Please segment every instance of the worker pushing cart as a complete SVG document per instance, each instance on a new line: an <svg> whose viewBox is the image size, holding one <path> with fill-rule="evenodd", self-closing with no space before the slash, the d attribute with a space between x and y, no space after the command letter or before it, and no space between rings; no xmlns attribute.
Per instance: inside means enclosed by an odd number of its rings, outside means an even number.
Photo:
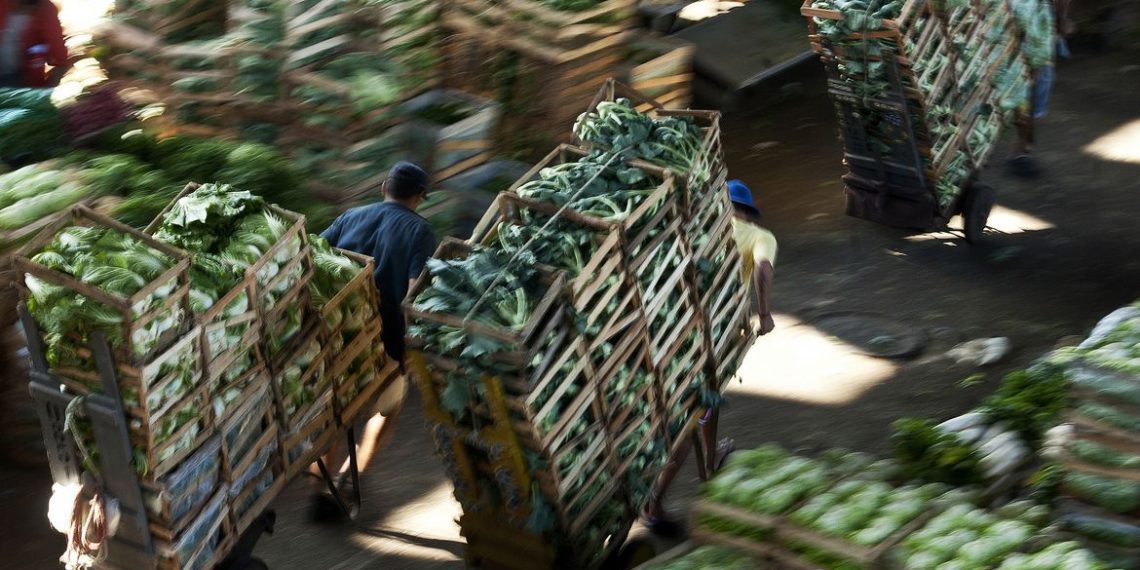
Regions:
<svg viewBox="0 0 1140 570"><path fill-rule="evenodd" d="M760 225L761 212L754 202L751 191L740 179L727 182L727 191L733 206L733 236L741 255L741 277L744 282L751 285L753 308L751 323L757 336L771 333L775 325L771 312L770 303L777 249L777 241L771 232ZM679 536L683 531L680 524L668 516L664 504L665 494L689 454L690 446L682 446L659 477L657 489L646 511L647 526L656 534L667 537ZM709 409L699 422L700 429L698 435L701 443L695 447L705 452L697 459L704 464L702 470L708 478L721 468L727 456L736 448L732 439L717 439L719 423L720 405Z"/></svg>

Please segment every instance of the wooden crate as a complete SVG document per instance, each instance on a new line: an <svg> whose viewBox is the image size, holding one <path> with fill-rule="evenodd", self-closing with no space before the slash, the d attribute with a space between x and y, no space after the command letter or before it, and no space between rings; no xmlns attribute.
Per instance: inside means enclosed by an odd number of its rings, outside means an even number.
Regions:
<svg viewBox="0 0 1140 570"><path fill-rule="evenodd" d="M253 450L242 462L230 470L228 503L239 535L249 527L255 518L264 512L286 484L285 472L278 441L278 427L271 422Z"/></svg>
<svg viewBox="0 0 1140 570"><path fill-rule="evenodd" d="M185 319L181 326L167 334L150 350L143 350L132 342L133 334L155 320L165 312L176 308L189 315L189 254L160 242L136 230L97 213L86 206L80 205L70 209L67 214L56 219L12 257L12 262L17 271L74 292L119 313L123 320L121 335L124 341L120 346L112 347L121 372L131 372L181 339L192 324L189 319ZM173 266L130 298L124 299L82 282L73 277L33 262L30 258L52 242L59 231L71 226L107 228L136 239L173 260ZM138 314L133 310L159 289L170 286L174 289L163 305ZM22 279L18 282L22 300L27 300L30 295ZM69 337L78 347L86 346L86 340ZM52 370L61 376L69 378L69 370ZM139 399L145 399L145 391L138 389Z"/></svg>
<svg viewBox="0 0 1140 570"><path fill-rule="evenodd" d="M425 150L434 179L445 179L486 162L494 155L494 135L502 106L493 101L453 90L433 90L410 99L400 106L400 113L407 117L406 130L409 148ZM447 104L464 105L471 113L458 120L445 123L416 115L432 107Z"/></svg>
<svg viewBox="0 0 1140 570"><path fill-rule="evenodd" d="M330 348L325 331L317 322L312 322L299 336L299 341L294 348L270 361L269 365L273 389L277 402L279 425L286 436L301 432L311 411L320 405L328 405L331 411L332 398L325 398L333 393L332 377L328 373L328 356ZM299 370L299 377L294 381L299 383L301 392L296 394L288 393L289 375L297 375ZM300 361L307 358L311 361L304 366Z"/></svg>
<svg viewBox="0 0 1140 570"><path fill-rule="evenodd" d="M221 561L235 539L232 524L226 504L227 494L225 490L219 490L198 515L192 524L175 537L168 538L156 537L154 546L158 557L157 567L161 570L180 570L190 568L209 568Z"/></svg>
<svg viewBox="0 0 1140 570"><path fill-rule="evenodd" d="M629 35L626 45L628 72L623 73L624 79L630 87L652 98L668 109L687 109L692 100L693 62L696 47L688 42L675 37L649 33L638 33Z"/></svg>
<svg viewBox="0 0 1140 570"><path fill-rule="evenodd" d="M704 138L688 172L674 172L677 178L677 184L684 189L689 209L695 211L708 204L715 204L720 198L714 194L723 192L723 183L728 178L721 141L720 113L713 111L689 110L671 110L652 98L610 78L600 89L586 110L587 114L595 112L598 104L604 101L614 101L620 98L630 99L636 109L655 118L673 117L693 120L703 130ZM586 142L575 136L575 142L589 148L596 145Z"/></svg>
<svg viewBox="0 0 1140 570"><path fill-rule="evenodd" d="M561 50L580 48L592 42L617 36L633 27L634 4L633 0L605 0L593 9L577 12L554 10L535 0L507 0L503 2L489 2L485 0L458 0L445 5L445 16L449 27L455 28L457 23L486 35L494 37L495 41L526 54L550 59Z"/></svg>
<svg viewBox="0 0 1140 570"><path fill-rule="evenodd" d="M496 100L504 106L497 136L499 154L525 156L528 160L541 158L536 152L554 142L564 142L569 138L567 133L581 110L621 63L624 35L608 37L575 49L552 49L538 55L512 45L513 36L490 37L478 26L445 15L445 24L451 33L444 47L444 77L446 86Z"/></svg>
<svg viewBox="0 0 1140 570"><path fill-rule="evenodd" d="M308 408L308 414L294 422L296 430L279 430L279 443L286 466L285 479L291 479L307 469L319 457L329 449L337 435L334 413L333 396L331 392L327 392Z"/></svg>
<svg viewBox="0 0 1140 570"><path fill-rule="evenodd" d="M766 538L763 542L726 532L712 531L703 526L695 536L710 543L723 544L745 549L758 555L773 559L783 567L806 570L828 567L810 560L798 551L802 546L809 546L864 568L891 568L887 554L908 536L918 530L939 512L936 502L931 504L931 508L903 526L889 537L877 545L870 547L855 544L796 524L784 517L751 512L737 507L700 500L694 508L694 520L704 517L713 517L722 521L728 521Z"/></svg>
<svg viewBox="0 0 1140 570"><path fill-rule="evenodd" d="M144 502L148 507L147 517L152 534L168 539L178 534L192 522L205 506L208 500L223 482L223 462L221 439L214 436L176 469L157 481L141 483Z"/></svg>

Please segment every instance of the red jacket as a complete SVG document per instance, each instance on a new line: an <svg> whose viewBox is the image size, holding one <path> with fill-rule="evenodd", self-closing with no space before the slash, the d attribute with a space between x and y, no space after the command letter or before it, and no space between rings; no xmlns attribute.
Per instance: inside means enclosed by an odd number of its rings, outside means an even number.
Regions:
<svg viewBox="0 0 1140 570"><path fill-rule="evenodd" d="M34 66L28 55L28 48L41 44L48 46L48 50L44 57L48 65L59 66L67 63L69 55L65 42L57 8L51 0L40 0L38 8L25 31L22 44L25 62L24 73L24 82L26 87L44 87L47 81L44 65ZM5 29L9 12L10 1L0 0L0 30Z"/></svg>

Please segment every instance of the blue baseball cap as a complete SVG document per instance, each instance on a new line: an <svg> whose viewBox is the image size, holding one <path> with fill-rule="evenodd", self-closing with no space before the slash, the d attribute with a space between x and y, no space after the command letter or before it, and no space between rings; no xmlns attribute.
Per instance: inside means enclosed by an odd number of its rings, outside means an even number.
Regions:
<svg viewBox="0 0 1140 570"><path fill-rule="evenodd" d="M428 174L420 167L412 163L405 161L399 161L389 171L388 178L392 184L397 185L404 194L414 193L418 191L422 191L427 188L430 181Z"/></svg>
<svg viewBox="0 0 1140 570"><path fill-rule="evenodd" d="M749 209L759 216L760 210L754 203L751 190L741 181L737 179L732 179L727 184L730 200L735 204Z"/></svg>

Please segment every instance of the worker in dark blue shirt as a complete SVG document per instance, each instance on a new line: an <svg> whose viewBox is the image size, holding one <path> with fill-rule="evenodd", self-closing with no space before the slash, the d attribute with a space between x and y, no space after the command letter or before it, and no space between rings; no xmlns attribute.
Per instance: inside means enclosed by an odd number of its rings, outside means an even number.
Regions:
<svg viewBox="0 0 1140 570"><path fill-rule="evenodd" d="M322 235L332 246L375 258L375 280L380 296L380 313L384 346L389 356L402 364L405 350L405 323L401 305L411 286L435 250L437 243L428 222L415 212L427 195L429 177L419 166L406 162L398 162L391 170L382 187L384 202L353 209L338 217ZM358 463L360 471L364 471L378 450L389 441L408 389L406 376L402 375L378 397L373 416L367 420L358 448ZM322 519L339 511L330 496L319 495L314 516ZM342 482L349 466L345 464L340 471Z"/></svg>

